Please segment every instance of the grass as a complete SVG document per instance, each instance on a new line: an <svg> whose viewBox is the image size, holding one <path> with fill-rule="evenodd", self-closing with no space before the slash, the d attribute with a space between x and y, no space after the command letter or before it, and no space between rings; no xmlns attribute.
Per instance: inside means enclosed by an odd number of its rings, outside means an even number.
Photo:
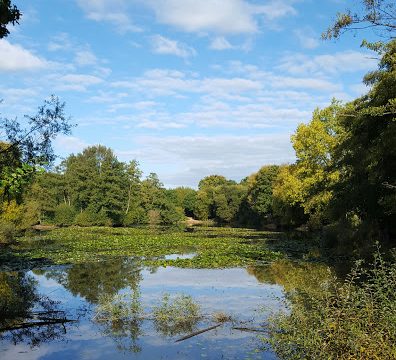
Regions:
<svg viewBox="0 0 396 360"><path fill-rule="evenodd" d="M153 266L171 266L195 268L223 268L241 266L263 262L268 262L282 257L281 252L269 250L266 245L268 239L281 236L281 234L255 231L247 229L221 228L197 228L194 232L190 233L175 229L157 230L146 228L117 228L95 227L86 228L70 227L52 230L42 235L22 238L19 242L0 252L0 262L5 268L14 270L30 268L48 264L72 264L96 261L103 258L118 256L133 256L140 259L143 264ZM185 253L193 251L197 255L190 259L165 259L164 255Z"/></svg>
<svg viewBox="0 0 396 360"><path fill-rule="evenodd" d="M272 320L270 331L271 336L269 342L281 358L288 359L396 359L396 262L387 263L383 259L381 254L377 251L373 265L364 268L362 262L358 262L355 267L344 282L340 282L335 278L329 279L315 289L306 288L302 289L289 290L288 295L290 313L278 313Z"/></svg>
<svg viewBox="0 0 396 360"><path fill-rule="evenodd" d="M192 297L188 295L182 294L177 295L172 298L169 294L165 293L162 298L161 303L153 308L154 321L156 329L165 336L172 336L178 334L191 332L194 330L197 323L202 317L200 307L197 303L193 301Z"/></svg>

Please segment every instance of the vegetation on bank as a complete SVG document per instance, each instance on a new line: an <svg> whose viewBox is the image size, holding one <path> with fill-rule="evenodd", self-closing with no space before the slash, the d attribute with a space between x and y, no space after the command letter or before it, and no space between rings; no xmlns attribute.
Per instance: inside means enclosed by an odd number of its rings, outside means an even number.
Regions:
<svg viewBox="0 0 396 360"><path fill-rule="evenodd" d="M316 289L308 287L302 288L296 288L287 292L287 298L289 303L290 313L284 313L274 316L269 324L271 336L269 342L281 358L288 359L396 359L396 265L394 261L390 263L386 263L378 251L373 264L368 267L358 262L345 281L341 282L330 276L327 281L320 283Z"/></svg>

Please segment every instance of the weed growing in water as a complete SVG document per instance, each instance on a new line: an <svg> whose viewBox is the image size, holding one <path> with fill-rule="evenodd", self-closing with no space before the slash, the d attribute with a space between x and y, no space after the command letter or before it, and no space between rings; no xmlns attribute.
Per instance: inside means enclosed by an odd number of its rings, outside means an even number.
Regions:
<svg viewBox="0 0 396 360"><path fill-rule="evenodd" d="M202 317L200 307L197 303L194 302L191 296L182 294L178 295L173 298L171 298L169 294L165 293L162 298L160 305L154 307L153 312L156 329L165 336L172 336L178 334L192 332L194 329L197 323Z"/></svg>

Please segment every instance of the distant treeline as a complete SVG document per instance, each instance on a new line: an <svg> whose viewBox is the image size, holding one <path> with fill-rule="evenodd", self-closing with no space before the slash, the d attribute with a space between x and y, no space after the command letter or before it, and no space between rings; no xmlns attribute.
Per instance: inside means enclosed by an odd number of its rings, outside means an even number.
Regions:
<svg viewBox="0 0 396 360"><path fill-rule="evenodd" d="M327 108L315 110L310 122L299 125L291 139L297 158L295 164L279 166L265 166L239 183L215 174L201 180L197 190L187 188L165 189L154 172L144 179L136 161L125 163L119 161L110 149L100 145L86 148L82 153L68 157L54 172L37 173L37 168L28 163L38 157L25 155L32 149L39 153L40 148L21 147L22 140L14 144L0 143L1 182L0 191L2 202L0 218L7 222L22 228L38 221L55 223L61 225L100 225L173 224L178 222L186 215L202 220L211 219L219 223L258 227L273 224L283 227L297 227L303 225L311 229L323 231L324 237L332 241L344 244L353 242L359 246L375 240L392 243L396 236L396 40L375 47L380 57L378 70L366 74L364 81L370 88L367 94L345 104L335 100ZM10 134L17 133L12 126Z"/></svg>

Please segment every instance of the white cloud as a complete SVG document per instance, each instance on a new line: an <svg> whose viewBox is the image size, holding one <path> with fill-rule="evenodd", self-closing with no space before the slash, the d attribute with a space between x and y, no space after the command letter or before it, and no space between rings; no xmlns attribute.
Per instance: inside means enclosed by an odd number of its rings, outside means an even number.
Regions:
<svg viewBox="0 0 396 360"><path fill-rule="evenodd" d="M33 70L40 69L44 68L48 66L48 62L45 60L33 54L33 53L19 45L10 43L6 40L2 39L0 42L0 71L16 71Z"/></svg>
<svg viewBox="0 0 396 360"><path fill-rule="evenodd" d="M57 153L64 154L62 155L67 155L71 153L77 153L82 151L85 147L89 146L89 144L77 137L74 136L58 135L54 141L54 147Z"/></svg>
<svg viewBox="0 0 396 360"><path fill-rule="evenodd" d="M233 49L234 47L234 46L230 44L228 40L224 37L222 36L218 36L220 37L215 37L212 41L210 45L210 49L217 50L222 50Z"/></svg>
<svg viewBox="0 0 396 360"><path fill-rule="evenodd" d="M80 50L76 52L75 57L75 61L77 65L82 66L91 65L95 65L98 61L97 57L90 51L88 50Z"/></svg>
<svg viewBox="0 0 396 360"><path fill-rule="evenodd" d="M308 49L313 49L319 46L319 39L315 34L312 29L308 28L303 28L305 29L298 29L294 30L294 33L303 48Z"/></svg>
<svg viewBox="0 0 396 360"><path fill-rule="evenodd" d="M294 153L290 143L289 135L269 134L260 136L191 136L181 137L177 136L167 137L141 137L137 139L139 146L139 151L120 151L116 153L125 159L136 158L145 163L150 163L154 168L164 163L173 164L174 168L162 171L161 178L168 186L196 186L203 177L212 174L221 174L232 179L239 180L257 170L263 165L290 162L294 161ZM175 167L180 170L175 173Z"/></svg>
<svg viewBox="0 0 396 360"><path fill-rule="evenodd" d="M125 0L77 0L77 3L80 7L85 13L87 18L91 20L108 22L112 24L121 32L130 32L141 31L141 29L132 23L127 13L127 8Z"/></svg>
<svg viewBox="0 0 396 360"><path fill-rule="evenodd" d="M257 5L245 0L207 0L203 1L191 0L148 0L147 3L154 11L159 22L176 27L184 31L191 32L212 32L224 34L227 33L254 33L258 31L258 17L262 17L268 21L271 21L284 16L294 14L295 10L284 1L279 0L270 2L265 5Z"/></svg>
<svg viewBox="0 0 396 360"><path fill-rule="evenodd" d="M51 40L48 44L48 50L51 51L65 51L69 50L73 48L73 45L68 34L66 33L60 33L54 36L53 36Z"/></svg>
<svg viewBox="0 0 396 360"><path fill-rule="evenodd" d="M305 74L309 73L314 74L337 74L345 72L354 72L376 68L377 60L372 58L368 53L353 51L344 51L333 54L327 54L312 56L312 57L302 54L291 54L281 59L279 69L294 74Z"/></svg>
<svg viewBox="0 0 396 360"><path fill-rule="evenodd" d="M60 90L85 91L88 86L95 85L103 82L103 79L92 75L80 74L68 74L60 77L57 81L58 85L57 88Z"/></svg>
<svg viewBox="0 0 396 360"><path fill-rule="evenodd" d="M152 49L154 53L161 54L165 54L178 56L183 58L187 58L195 55L196 53L195 49L189 46L178 41L167 38L160 35L156 35L152 37Z"/></svg>

